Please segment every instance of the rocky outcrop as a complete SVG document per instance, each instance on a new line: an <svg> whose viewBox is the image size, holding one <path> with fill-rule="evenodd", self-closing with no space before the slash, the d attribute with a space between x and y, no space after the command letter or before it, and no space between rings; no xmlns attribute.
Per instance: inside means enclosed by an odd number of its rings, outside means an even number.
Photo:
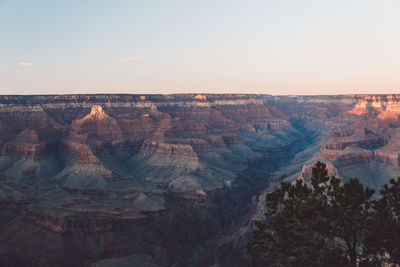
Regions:
<svg viewBox="0 0 400 267"><path fill-rule="evenodd" d="M347 147L333 159L336 167L339 167L347 165L351 165L359 163L367 163L371 161L373 159L374 153L373 151L365 149L363 149L355 145Z"/></svg>
<svg viewBox="0 0 400 267"><path fill-rule="evenodd" d="M19 156L23 159L27 159L38 160L48 154L55 148L56 144L55 142L49 142L40 144L20 143L8 143L3 146L2 158L3 157L15 156Z"/></svg>
<svg viewBox="0 0 400 267"><path fill-rule="evenodd" d="M75 121L75 123L82 123L87 120L109 120L110 118L103 110L101 106L102 105L93 105L91 109L90 113L81 119Z"/></svg>
<svg viewBox="0 0 400 267"><path fill-rule="evenodd" d="M163 143L152 140L144 140L140 153L145 156L175 160L173 159L179 159L187 161L198 161L198 158L191 145L183 144L173 144Z"/></svg>
<svg viewBox="0 0 400 267"><path fill-rule="evenodd" d="M388 144L376 150L374 153L375 158L378 162L392 165L398 167L399 167L400 163L399 158L400 160L400 136L398 135L394 135L390 140Z"/></svg>
<svg viewBox="0 0 400 267"><path fill-rule="evenodd" d="M312 174L312 169L314 165L315 164L307 164L303 166L300 176L298 177L308 182L312 181L311 180ZM334 164L328 161L327 161L323 163L327 164L326 165L326 168L328 172L328 176L332 176L339 177L339 173Z"/></svg>
<svg viewBox="0 0 400 267"><path fill-rule="evenodd" d="M397 95L366 95L364 99L355 105L353 109L348 111L349 114L353 114L359 116L363 116L366 118L372 118L376 117L383 120L392 119L398 119L400 114L400 97Z"/></svg>
<svg viewBox="0 0 400 267"><path fill-rule="evenodd" d="M241 247L250 233L247 223L252 212L263 212L256 208L256 195L269 190L282 181L292 181L300 177L309 182L314 161L321 160L327 163L330 175L339 176L343 179L356 175L373 185L382 182L373 177L382 167L386 176L394 174L399 166L398 149L399 95L379 96L356 95L340 96L285 96L251 95L183 94L179 95L71 95L49 96L0 96L0 204L3 211L0 215L0 263L15 263L20 266L67 266L65 262L73 258L73 266L88 266L118 262L134 262L138 259L163 266L213 266L241 266Z"/></svg>

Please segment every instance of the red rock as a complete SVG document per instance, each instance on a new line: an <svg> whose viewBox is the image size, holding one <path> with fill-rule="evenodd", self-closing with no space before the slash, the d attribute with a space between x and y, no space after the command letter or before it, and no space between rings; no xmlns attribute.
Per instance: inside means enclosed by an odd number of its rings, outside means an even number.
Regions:
<svg viewBox="0 0 400 267"><path fill-rule="evenodd" d="M389 164L391 164L395 166L399 166L400 164L399 157L400 159L400 136L398 135L394 135L390 140L388 144L378 149L374 152L375 159L379 162Z"/></svg>
<svg viewBox="0 0 400 267"><path fill-rule="evenodd" d="M141 150L141 154L148 156L170 159L178 158L193 161L198 161L198 158L191 145L170 144L158 142L153 140L144 140Z"/></svg>
<svg viewBox="0 0 400 267"><path fill-rule="evenodd" d="M327 163L330 175L347 174L343 170L361 166L374 173L377 165L396 170L399 166L399 139L396 134L400 125L398 118L400 98L396 96L311 96L207 95L184 94L180 95L134 95L0 96L0 174L8 177L0 179L0 204L5 222L0 230L1 248L23 248L15 252L18 257L32 258L32 264L51 263L55 266L66 260L74 259L88 266L104 258L123 257L139 252L151 255L164 265L189 262L196 246L224 261L218 248L212 247L214 243L225 249L228 239L239 248L240 238L225 236L227 232L238 234L235 223L243 219L253 195L265 189L267 183L300 176L308 182L311 176L312 160L320 159ZM215 263L211 257L198 261L209 267ZM40 177L36 174L44 168L52 169ZM282 165L283 171L269 175Z"/></svg>

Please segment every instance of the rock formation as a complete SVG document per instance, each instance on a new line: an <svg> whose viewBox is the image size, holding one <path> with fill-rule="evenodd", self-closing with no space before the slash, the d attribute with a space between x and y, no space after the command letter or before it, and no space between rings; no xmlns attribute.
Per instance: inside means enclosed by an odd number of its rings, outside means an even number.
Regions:
<svg viewBox="0 0 400 267"><path fill-rule="evenodd" d="M182 94L178 95L71 95L49 96L0 96L0 250L0 266L107 266L116 262L127 264L140 262L154 266L241 266L243 244L249 233L248 223L252 216L261 216L263 206L257 203L257 196L278 185L280 181L309 180L313 163L318 160L326 161L330 174L346 179L356 176L363 182L375 188L399 174L400 137L400 95L295 96Z"/></svg>

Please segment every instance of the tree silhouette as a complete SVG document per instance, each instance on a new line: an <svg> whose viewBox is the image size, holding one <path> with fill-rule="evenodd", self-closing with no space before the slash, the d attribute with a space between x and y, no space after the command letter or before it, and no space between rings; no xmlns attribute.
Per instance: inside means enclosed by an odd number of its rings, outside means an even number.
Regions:
<svg viewBox="0 0 400 267"><path fill-rule="evenodd" d="M266 196L266 221L254 221L253 240L247 244L248 266L356 266L372 257L366 257L365 239L366 240L375 215L371 207L374 190L365 187L355 178L346 183L341 183L340 179L333 176L329 177L324 163L317 162L312 170L311 184L307 184L302 180L298 180L293 183L284 183Z"/></svg>
<svg viewBox="0 0 400 267"><path fill-rule="evenodd" d="M399 248L400 240L400 176L397 180L393 179L389 180L389 185L385 184L380 191L381 197L380 199L374 201L372 205L373 209L373 216L370 222L369 230L365 242L365 252L364 250L365 265L376 265L380 264L380 266L385 263L388 264L400 264L400 246Z"/></svg>

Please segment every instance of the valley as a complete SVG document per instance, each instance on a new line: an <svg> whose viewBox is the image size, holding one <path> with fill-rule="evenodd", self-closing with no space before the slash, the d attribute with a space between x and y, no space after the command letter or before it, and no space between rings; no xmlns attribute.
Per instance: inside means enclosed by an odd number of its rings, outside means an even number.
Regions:
<svg viewBox="0 0 400 267"><path fill-rule="evenodd" d="M330 173L346 181L349 177L358 177L362 183L375 189L400 173L400 95L388 95L286 96L218 94L178 94L174 95L84 95L0 96L0 206L0 265L15 266L109 266L119 265L168 266L242 266L245 241L251 233L251 220L263 216L263 195L282 181L293 181L298 178L310 180L312 165L319 160L325 162Z"/></svg>

